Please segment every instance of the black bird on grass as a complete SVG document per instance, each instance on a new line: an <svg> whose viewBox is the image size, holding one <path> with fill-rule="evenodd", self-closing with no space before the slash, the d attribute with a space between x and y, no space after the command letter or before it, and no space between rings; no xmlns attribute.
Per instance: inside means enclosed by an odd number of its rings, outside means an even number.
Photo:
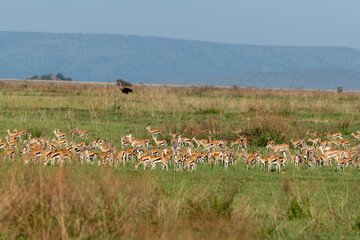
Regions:
<svg viewBox="0 0 360 240"><path fill-rule="evenodd" d="M125 87L121 89L122 93L126 94L134 92L131 90L133 89L127 88L129 87Z"/></svg>

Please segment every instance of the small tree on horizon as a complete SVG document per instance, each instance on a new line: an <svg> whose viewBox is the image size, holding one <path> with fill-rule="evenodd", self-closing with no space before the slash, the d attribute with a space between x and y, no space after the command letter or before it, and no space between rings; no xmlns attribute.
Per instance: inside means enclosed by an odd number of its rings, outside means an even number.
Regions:
<svg viewBox="0 0 360 240"><path fill-rule="evenodd" d="M57 75L56 73L56 78L60 80L64 80L65 79L63 74L62 73L58 73Z"/></svg>
<svg viewBox="0 0 360 240"><path fill-rule="evenodd" d="M132 83L129 82L122 79L117 79L116 82L117 86L122 87L132 87Z"/></svg>

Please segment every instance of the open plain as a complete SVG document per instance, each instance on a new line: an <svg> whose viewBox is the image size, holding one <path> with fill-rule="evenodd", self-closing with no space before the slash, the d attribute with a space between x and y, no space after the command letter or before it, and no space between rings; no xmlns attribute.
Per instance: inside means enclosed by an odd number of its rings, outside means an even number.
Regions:
<svg viewBox="0 0 360 240"><path fill-rule="evenodd" d="M278 90L249 88L183 87L150 87L139 85L133 87L134 92L127 95L122 94L120 88L112 84L98 85L1 81L0 86L0 135L6 143L7 129L27 130L25 134L17 140L14 160L8 158L0 163L0 237L4 239L12 238L27 239L145 239L300 239L360 239L360 181L357 149L352 163L337 167L336 161L340 161L343 157L333 161L332 165L321 164L309 166L303 158L298 169L289 157L285 155L286 161L278 172L274 166L264 171L257 159L248 167L245 163L249 157L240 156L240 152L254 152L265 157L272 153L271 147L265 148L271 140L278 144L289 144L289 154L301 154L301 150L293 147L291 140L302 139L308 146L312 146L310 139L320 138L322 142L329 140L325 133L341 133L342 137L349 142L350 146L330 146L344 151L359 144L351 134L360 130L360 92L351 92L292 90ZM152 150L156 145L151 134L146 128L149 123L163 132L156 139L166 140L170 147L173 136L192 139L221 140L223 144L213 147L200 147L192 141L193 149L203 153L219 151L224 153L224 158L219 161L203 160L195 162L196 171L184 170L174 171L174 157L168 165L169 170L163 170L160 165L154 169L134 168L137 160L133 157L121 164L109 159L99 166L98 159L89 164L74 153L73 158L64 160L63 166L57 163L44 165L41 159L25 163L28 155L19 153L24 139L45 137L51 142L55 138L54 129L66 132L68 142L90 144L95 142L93 150L98 155L101 151L95 145L99 139L104 139L111 148L119 152L131 148L122 146L121 138L130 139L128 133L138 139L149 139ZM87 139L71 135L72 129L86 129L88 133ZM247 147L243 149L236 144L230 145L240 137L247 139ZM230 152L234 154L234 161L228 162L225 168L225 154ZM0 159L5 158L5 150L0 148ZM179 148L187 149L179 144Z"/></svg>

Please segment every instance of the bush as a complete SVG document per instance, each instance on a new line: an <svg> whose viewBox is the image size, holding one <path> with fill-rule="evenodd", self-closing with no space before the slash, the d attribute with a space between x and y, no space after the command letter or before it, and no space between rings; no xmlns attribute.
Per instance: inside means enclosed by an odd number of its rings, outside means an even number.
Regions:
<svg viewBox="0 0 360 240"><path fill-rule="evenodd" d="M290 205L288 208L288 216L290 220L308 217L311 217L310 209L309 204L309 200L307 199L304 201L298 200L295 196L291 201Z"/></svg>
<svg viewBox="0 0 360 240"><path fill-rule="evenodd" d="M116 82L117 86L122 87L132 87L132 83L129 82L122 79L117 79Z"/></svg>
<svg viewBox="0 0 360 240"><path fill-rule="evenodd" d="M58 73L57 75L56 73L56 78L60 80L64 80L65 79L63 74L62 73Z"/></svg>

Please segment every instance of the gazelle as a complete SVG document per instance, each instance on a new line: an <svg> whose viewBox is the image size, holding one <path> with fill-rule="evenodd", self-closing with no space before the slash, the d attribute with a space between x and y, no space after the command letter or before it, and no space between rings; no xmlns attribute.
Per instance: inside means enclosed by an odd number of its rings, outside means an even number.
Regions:
<svg viewBox="0 0 360 240"><path fill-rule="evenodd" d="M271 166L274 165L276 166L276 171L279 170L280 172L280 165L278 159L280 157L276 156L269 156L268 159L268 169L269 173L271 170Z"/></svg>
<svg viewBox="0 0 360 240"><path fill-rule="evenodd" d="M127 149L125 152L125 157L126 161L130 161L133 156L137 157L135 156L136 152L136 148L134 147L131 148Z"/></svg>
<svg viewBox="0 0 360 240"><path fill-rule="evenodd" d="M321 139L319 138L312 139L310 138L307 140L310 142L312 142L312 145L315 146L321 143Z"/></svg>
<svg viewBox="0 0 360 240"><path fill-rule="evenodd" d="M210 143L213 144L214 147L218 148L219 147L223 147L223 145L224 145L222 140L211 140L211 136L209 136L209 145Z"/></svg>
<svg viewBox="0 0 360 240"><path fill-rule="evenodd" d="M116 160L120 163L122 163L125 167L126 159L126 151L119 151L117 154L116 152L115 159Z"/></svg>
<svg viewBox="0 0 360 240"><path fill-rule="evenodd" d="M328 140L325 140L321 142L320 145L324 150L331 150L332 142Z"/></svg>
<svg viewBox="0 0 360 240"><path fill-rule="evenodd" d="M17 137L10 137L12 138L8 137L4 137L6 138L8 143L8 147L14 148L17 149Z"/></svg>
<svg viewBox="0 0 360 240"><path fill-rule="evenodd" d="M244 132L244 130L240 129L238 130L233 130L232 132L236 134L240 134Z"/></svg>
<svg viewBox="0 0 360 240"><path fill-rule="evenodd" d="M21 132L17 131L19 132L10 132L10 129L7 129L7 134L8 132L9 137L16 137L21 139Z"/></svg>
<svg viewBox="0 0 360 240"><path fill-rule="evenodd" d="M191 140L196 143L197 148L199 148L201 144L200 141L201 140L198 140L194 137L193 136ZM194 144L194 146L195 146L195 145Z"/></svg>
<svg viewBox="0 0 360 240"><path fill-rule="evenodd" d="M23 130L17 131L15 132L17 132L21 135L19 136L25 136L27 132L24 128Z"/></svg>
<svg viewBox="0 0 360 240"><path fill-rule="evenodd" d="M343 139L342 139L340 143L340 147L344 149L349 148L351 143L350 142L350 141Z"/></svg>
<svg viewBox="0 0 360 240"><path fill-rule="evenodd" d="M132 136L130 132L127 136L132 146L133 147L138 148L136 147L145 148L146 144L145 140L141 139L137 140L132 138Z"/></svg>
<svg viewBox="0 0 360 240"><path fill-rule="evenodd" d="M78 129L78 133L79 137L83 138L83 137L87 139L88 137L88 131L84 129L80 129L79 131Z"/></svg>
<svg viewBox="0 0 360 240"><path fill-rule="evenodd" d="M7 158L11 158L12 161L14 161L15 154L15 150L14 148L10 148L6 150L4 154L3 163Z"/></svg>
<svg viewBox="0 0 360 240"><path fill-rule="evenodd" d="M350 153L355 152L355 153L359 151L360 150L360 146L358 145L350 147L346 150Z"/></svg>
<svg viewBox="0 0 360 240"><path fill-rule="evenodd" d="M183 145L185 146L186 145L190 147L192 146L192 142L190 138L183 137L182 140Z"/></svg>
<svg viewBox="0 0 360 240"><path fill-rule="evenodd" d="M345 164L346 167L350 165L354 165L356 157L356 156L354 153L353 155L346 158L344 158Z"/></svg>
<svg viewBox="0 0 360 240"><path fill-rule="evenodd" d="M110 164L111 166L114 158L114 153L112 152L101 152L97 155L99 156L99 160L98 164L99 166L104 165L105 165L107 161L110 161Z"/></svg>
<svg viewBox="0 0 360 240"><path fill-rule="evenodd" d="M176 134L173 134L172 132L168 133L172 136L172 138L170 142L171 146L177 145L178 144L177 140L179 139L176 138Z"/></svg>
<svg viewBox="0 0 360 240"><path fill-rule="evenodd" d="M286 168L285 164L286 164L287 159L288 158L284 157L279 156L278 158L279 172L281 170L281 166L283 166L284 170Z"/></svg>
<svg viewBox="0 0 360 240"><path fill-rule="evenodd" d="M66 133L64 132L59 132L59 129L55 129L53 132L59 141L61 139L66 139Z"/></svg>
<svg viewBox="0 0 360 240"><path fill-rule="evenodd" d="M307 129L306 135L312 135L313 137L317 137L319 134L316 130L312 132L311 132L308 130Z"/></svg>
<svg viewBox="0 0 360 240"><path fill-rule="evenodd" d="M59 139L61 140L52 139L52 142L54 142L60 145L61 147L62 145L66 147L69 146L69 143L67 139Z"/></svg>
<svg viewBox="0 0 360 240"><path fill-rule="evenodd" d="M96 152L92 151L90 151L86 150L86 158L89 159L87 160L92 162L90 163L94 163L97 158L98 154Z"/></svg>
<svg viewBox="0 0 360 240"><path fill-rule="evenodd" d="M291 137L290 141L293 145L294 149L296 149L298 147L303 147L304 140L301 139L293 141L293 140Z"/></svg>
<svg viewBox="0 0 360 240"><path fill-rule="evenodd" d="M157 156L161 154L161 149L158 148L160 147L154 147L156 148L152 148L150 154L151 155L153 155Z"/></svg>
<svg viewBox="0 0 360 240"><path fill-rule="evenodd" d="M269 139L268 137L268 142L267 146L275 146L276 144L277 143L273 140L269 140Z"/></svg>
<svg viewBox="0 0 360 240"><path fill-rule="evenodd" d="M259 154L257 158L257 159L260 163L261 169L261 171L264 166L264 170L266 170L266 166L268 163L268 157L262 156L264 155Z"/></svg>
<svg viewBox="0 0 360 240"><path fill-rule="evenodd" d="M342 133L333 133L335 134L330 134L329 138L332 140L341 139L343 139Z"/></svg>
<svg viewBox="0 0 360 240"><path fill-rule="evenodd" d="M136 170L142 163L144 166L144 170L146 167L146 163L149 162L150 162L149 157L149 155L144 155L146 156L142 156L138 162L136 163L134 167L135 167Z"/></svg>
<svg viewBox="0 0 360 240"><path fill-rule="evenodd" d="M6 136L5 139L6 139L8 143L13 142L17 142L18 138L18 136Z"/></svg>
<svg viewBox="0 0 360 240"><path fill-rule="evenodd" d="M56 152L60 153L58 160L58 162L61 164L58 166L62 167L65 161L63 160L69 160L70 162L73 156L73 153L72 152L65 149L58 149L58 151Z"/></svg>
<svg viewBox="0 0 360 240"><path fill-rule="evenodd" d="M153 135L153 139L155 143L159 148L163 146L163 147L167 148L167 144L166 140L156 140L158 139L154 136Z"/></svg>
<svg viewBox="0 0 360 240"><path fill-rule="evenodd" d="M355 142L360 141L360 134L357 134L351 133L351 136L353 136L355 140Z"/></svg>
<svg viewBox="0 0 360 240"><path fill-rule="evenodd" d="M346 160L342 158L338 160L337 161L337 171L340 171L340 168L343 172L344 171L344 167L346 162Z"/></svg>
<svg viewBox="0 0 360 240"><path fill-rule="evenodd" d="M233 163L234 160L235 162L235 153L231 151L228 150L224 155L226 156L223 159L224 170L227 171L229 164L230 163L234 164ZM198 154L198 155L201 160L201 154Z"/></svg>
<svg viewBox="0 0 360 240"><path fill-rule="evenodd" d="M235 140L236 141L231 142L230 146L238 145L238 150L241 147L242 150L247 149L247 143L248 141L246 137L241 137Z"/></svg>
<svg viewBox="0 0 360 240"><path fill-rule="evenodd" d="M282 151L286 157L286 154L289 154L289 145L287 144L283 144L273 145L269 144L265 147L268 148L270 148L272 150L276 153L278 153L280 154Z"/></svg>
<svg viewBox="0 0 360 240"><path fill-rule="evenodd" d="M113 149L114 151L113 147L108 144L104 144L99 146L100 151L110 153Z"/></svg>
<svg viewBox="0 0 360 240"><path fill-rule="evenodd" d="M255 164L257 160L257 156L260 154L258 153L254 154L249 154L248 158L247 156L245 162L247 170L249 165L251 165L252 168L255 167Z"/></svg>
<svg viewBox="0 0 360 240"><path fill-rule="evenodd" d="M104 144L105 144L106 140L102 139L97 139L91 143L92 147L98 147Z"/></svg>
<svg viewBox="0 0 360 240"><path fill-rule="evenodd" d="M48 159L52 152L56 151L58 150L49 149L45 149L41 151L40 160L41 161L46 161Z"/></svg>
<svg viewBox="0 0 360 240"><path fill-rule="evenodd" d="M322 154L319 156L321 161L323 165L324 167L325 165L325 167L330 165L329 159L326 155Z"/></svg>
<svg viewBox="0 0 360 240"><path fill-rule="evenodd" d="M322 147L320 145L319 150L320 152L327 157L328 157L329 161L329 164L332 165L331 160L335 159L336 163L337 162L343 153L345 151L337 149L332 150L324 151Z"/></svg>
<svg viewBox="0 0 360 240"><path fill-rule="evenodd" d="M37 155L39 158L41 155L41 153L42 149L38 149L38 148L36 149L28 149L28 153L24 161L24 164L28 164L33 158L34 160L35 162L36 160Z"/></svg>
<svg viewBox="0 0 360 240"><path fill-rule="evenodd" d="M307 159L306 157L305 163L308 171L309 171L313 164L312 157L308 157Z"/></svg>
<svg viewBox="0 0 360 240"><path fill-rule="evenodd" d="M8 144L7 142L0 142L0 148L3 148L5 151L7 149L9 145Z"/></svg>
<svg viewBox="0 0 360 240"><path fill-rule="evenodd" d="M332 135L328 132L324 132L322 135L327 138L330 139L330 135Z"/></svg>
<svg viewBox="0 0 360 240"><path fill-rule="evenodd" d="M168 171L168 163L165 157L163 156L149 156L149 159L152 165L152 168L150 169L155 169L156 163L161 163L162 167L162 171L163 170L166 168Z"/></svg>
<svg viewBox="0 0 360 240"><path fill-rule="evenodd" d="M292 154L290 155L290 159L293 163L294 161L295 169L299 169L299 164L301 159L300 158L299 154L297 152L296 154Z"/></svg>
<svg viewBox="0 0 360 240"><path fill-rule="evenodd" d="M160 129L151 129L150 126L151 123L149 123L146 128L153 136L156 134L162 135L161 134L162 130Z"/></svg>
<svg viewBox="0 0 360 240"><path fill-rule="evenodd" d="M79 136L78 129L74 129L72 130L71 131L71 135L73 138L77 136Z"/></svg>
<svg viewBox="0 0 360 240"><path fill-rule="evenodd" d="M121 145L123 149L126 149L130 142L129 140L124 137L121 137Z"/></svg>
<svg viewBox="0 0 360 240"><path fill-rule="evenodd" d="M190 168L192 172L196 170L197 159L197 155L193 155L192 157L186 160L184 165L183 170L184 171L188 168L189 170Z"/></svg>
<svg viewBox="0 0 360 240"><path fill-rule="evenodd" d="M192 142L190 138L182 137L180 136L182 135L179 135L177 140L177 144L181 145L180 146L184 145L182 146L189 145L187 146L192 146Z"/></svg>
<svg viewBox="0 0 360 240"><path fill-rule="evenodd" d="M48 158L44 161L43 166L44 164L44 168L50 160L51 162L51 166L54 166L55 165L55 161L57 158L59 162L60 161L60 157L61 159L63 153L61 151L55 150L48 156Z"/></svg>
<svg viewBox="0 0 360 240"><path fill-rule="evenodd" d="M211 164L214 164L215 162L215 165L218 165L219 162L223 162L224 156L223 152L215 151L210 151L210 153L209 160Z"/></svg>

